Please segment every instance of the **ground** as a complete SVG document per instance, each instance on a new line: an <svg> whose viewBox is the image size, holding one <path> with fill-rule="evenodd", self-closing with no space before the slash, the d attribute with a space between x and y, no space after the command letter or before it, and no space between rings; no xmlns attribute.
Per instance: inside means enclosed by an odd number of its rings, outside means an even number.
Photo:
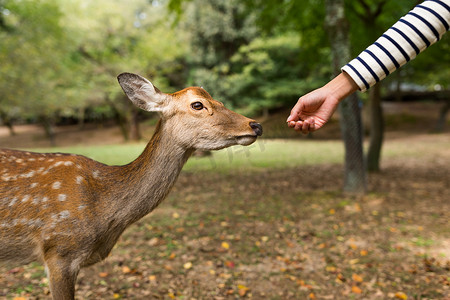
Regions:
<svg viewBox="0 0 450 300"><path fill-rule="evenodd" d="M387 134L381 172L369 175L369 193L363 197L341 193L343 168L341 163L328 163L285 166L277 168L232 169L223 172L213 169L201 171L185 170L167 199L151 214L130 227L105 261L81 271L77 281L77 299L369 299L450 299L450 168L450 135L446 134L433 134L415 129L414 131L392 131ZM25 266L0 266L0 299L46 299L50 298L43 268L38 262Z"/></svg>

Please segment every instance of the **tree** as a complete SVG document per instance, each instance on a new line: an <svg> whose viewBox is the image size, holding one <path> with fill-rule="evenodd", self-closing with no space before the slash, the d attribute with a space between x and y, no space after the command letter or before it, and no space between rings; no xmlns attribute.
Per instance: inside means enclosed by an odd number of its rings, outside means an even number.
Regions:
<svg viewBox="0 0 450 300"><path fill-rule="evenodd" d="M48 137L54 144L54 136L53 125L57 114L67 110L74 98L70 97L69 88L76 84L69 74L71 65L67 58L73 45L67 33L60 25L62 15L56 3L50 0L36 1L10 1L3 2L4 8L9 12L5 15L4 22L9 29L0 33L1 42L0 47L0 73L2 77L0 84L0 99L3 115L9 116L18 112L24 117L32 117L37 119L43 126Z"/></svg>
<svg viewBox="0 0 450 300"><path fill-rule="evenodd" d="M302 55L305 50L302 46L299 34L291 31L280 35L255 38L247 45L241 46L236 54L231 58L224 82L226 93L225 98L236 108L245 110L245 113L253 114L262 112L266 118L270 109L286 107L292 103L293 99L297 98L299 93L305 93L315 86L325 83L329 68L318 68L304 59Z"/></svg>
<svg viewBox="0 0 450 300"><path fill-rule="evenodd" d="M401 1L389 2L385 0L356 0L346 2L346 8L350 20L354 25L351 30L353 35L352 46L353 51L352 57L356 55L373 42L406 11L411 8L409 2ZM384 138L384 126L383 113L381 103L381 96L382 82L379 82L369 90L369 112L370 136L368 149L366 158L368 171L379 171L380 167L381 150Z"/></svg>
<svg viewBox="0 0 450 300"><path fill-rule="evenodd" d="M137 110L134 110L118 87L115 77L121 72L130 71L152 77L153 82L166 91L170 92L184 85L183 71L185 48L183 44L184 36L172 28L170 19L166 16L165 7L156 2L150 6L146 0L91 1L87 0L61 1L52 0L0 0L0 62L0 73L2 77L0 84L0 108L3 122L7 122L17 115L23 120L37 121L42 124L49 138L54 142L54 125L61 116L80 116L88 108L108 104L122 126L124 137L139 139Z"/></svg>
<svg viewBox="0 0 450 300"><path fill-rule="evenodd" d="M358 96L354 93L342 101L339 107L341 115L340 119L346 152L345 157L345 175L344 190L357 193L365 193L367 189L366 176L364 162L362 142L363 134L360 109ZM343 0L326 0L326 26L330 41L333 57L334 71L336 75L340 72L340 67L351 59L348 23L345 17L344 4Z"/></svg>
<svg viewBox="0 0 450 300"><path fill-rule="evenodd" d="M185 53L185 47L183 47L181 34L170 27L171 23L166 16L165 7L156 3L148 6L148 1L142 0L127 1L123 0L114 2L79 0L75 9L79 10L78 14L68 15L73 17L66 23L77 28L78 54L85 65L83 72L89 84L90 93L95 94L108 104L120 128L125 139L137 140L141 138L138 119L138 110L134 108L117 87L115 77L126 70L151 77L153 82L163 90L170 91L175 89L171 84L180 85L179 81L171 74L182 73L183 62L182 58ZM68 6L66 9L73 11L73 7Z"/></svg>

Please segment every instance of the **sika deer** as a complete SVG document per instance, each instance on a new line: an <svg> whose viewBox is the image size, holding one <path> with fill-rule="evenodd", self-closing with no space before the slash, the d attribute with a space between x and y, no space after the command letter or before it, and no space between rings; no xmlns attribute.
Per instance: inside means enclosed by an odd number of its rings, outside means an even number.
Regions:
<svg viewBox="0 0 450 300"><path fill-rule="evenodd" d="M154 134L144 151L135 161L123 166L108 166L79 155L65 154L44 154L0 149L0 261L11 261L24 264L37 260L44 262L53 299L74 299L75 283L80 268L91 265L104 259L127 227L152 211L166 196L175 182L184 164L195 149L215 150L234 145L250 145L262 134L262 127L254 121L227 109L201 88L191 87L172 94L163 94L146 79L136 74L124 73L117 77L121 87L132 102L143 110L159 112L161 118Z"/></svg>

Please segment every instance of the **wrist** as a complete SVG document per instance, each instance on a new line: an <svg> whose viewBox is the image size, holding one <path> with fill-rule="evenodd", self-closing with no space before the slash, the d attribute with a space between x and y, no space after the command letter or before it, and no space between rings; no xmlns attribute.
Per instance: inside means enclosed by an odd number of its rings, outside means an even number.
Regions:
<svg viewBox="0 0 450 300"><path fill-rule="evenodd" d="M358 86L352 78L346 72L342 72L332 80L325 86L328 90L330 94L337 98L338 101L340 102L345 98L351 94L358 90Z"/></svg>

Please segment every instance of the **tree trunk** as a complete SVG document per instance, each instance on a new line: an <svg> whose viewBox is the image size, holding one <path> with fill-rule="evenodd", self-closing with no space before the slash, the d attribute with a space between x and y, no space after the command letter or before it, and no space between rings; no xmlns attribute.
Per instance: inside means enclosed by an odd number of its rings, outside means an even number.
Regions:
<svg viewBox="0 0 450 300"><path fill-rule="evenodd" d="M367 157L367 164L369 172L376 172L380 170L380 163L381 151L383 142L384 134L384 127L383 114L381 104L381 96L380 92L381 88L381 81L370 89L369 99L370 111L370 142Z"/></svg>
<svg viewBox="0 0 450 300"><path fill-rule="evenodd" d="M130 137L129 136L129 132L128 128L125 114L121 111L109 97L106 93L105 97L105 101L111 108L113 112L115 121L119 127L123 137L125 141L128 141Z"/></svg>
<svg viewBox="0 0 450 300"><path fill-rule="evenodd" d="M438 120L435 127L435 131L440 133L444 131L446 122L446 118L447 114L450 109L450 100L448 99L447 99L440 111Z"/></svg>
<svg viewBox="0 0 450 300"><path fill-rule="evenodd" d="M10 136L15 136L16 134L14 130L13 123L12 119L8 116L8 114L3 111L0 110L0 118L4 126L5 125L9 130Z"/></svg>
<svg viewBox="0 0 450 300"><path fill-rule="evenodd" d="M83 130L85 127L85 119L86 109L83 107L78 110L78 117L77 115L78 121L78 128L79 130Z"/></svg>
<svg viewBox="0 0 450 300"><path fill-rule="evenodd" d="M367 191L366 174L363 153L363 134L361 118L361 113L358 96L354 93L341 102L339 109L341 116L340 120L342 133L345 146L345 171L344 190L348 192L363 194ZM326 0L326 29L328 33L332 51L334 70L335 74L340 73L340 68L347 63L351 59L350 50L350 44L348 34L348 24L344 12L344 0Z"/></svg>
<svg viewBox="0 0 450 300"><path fill-rule="evenodd" d="M137 141L141 140L142 136L140 131L138 114L139 112L139 110L133 107L129 109L131 109L129 121L129 136L131 140L133 140Z"/></svg>
<svg viewBox="0 0 450 300"><path fill-rule="evenodd" d="M50 141L51 147L55 147L56 145L56 141L55 124L54 119L45 115L40 117L41 123L44 129L46 137Z"/></svg>

